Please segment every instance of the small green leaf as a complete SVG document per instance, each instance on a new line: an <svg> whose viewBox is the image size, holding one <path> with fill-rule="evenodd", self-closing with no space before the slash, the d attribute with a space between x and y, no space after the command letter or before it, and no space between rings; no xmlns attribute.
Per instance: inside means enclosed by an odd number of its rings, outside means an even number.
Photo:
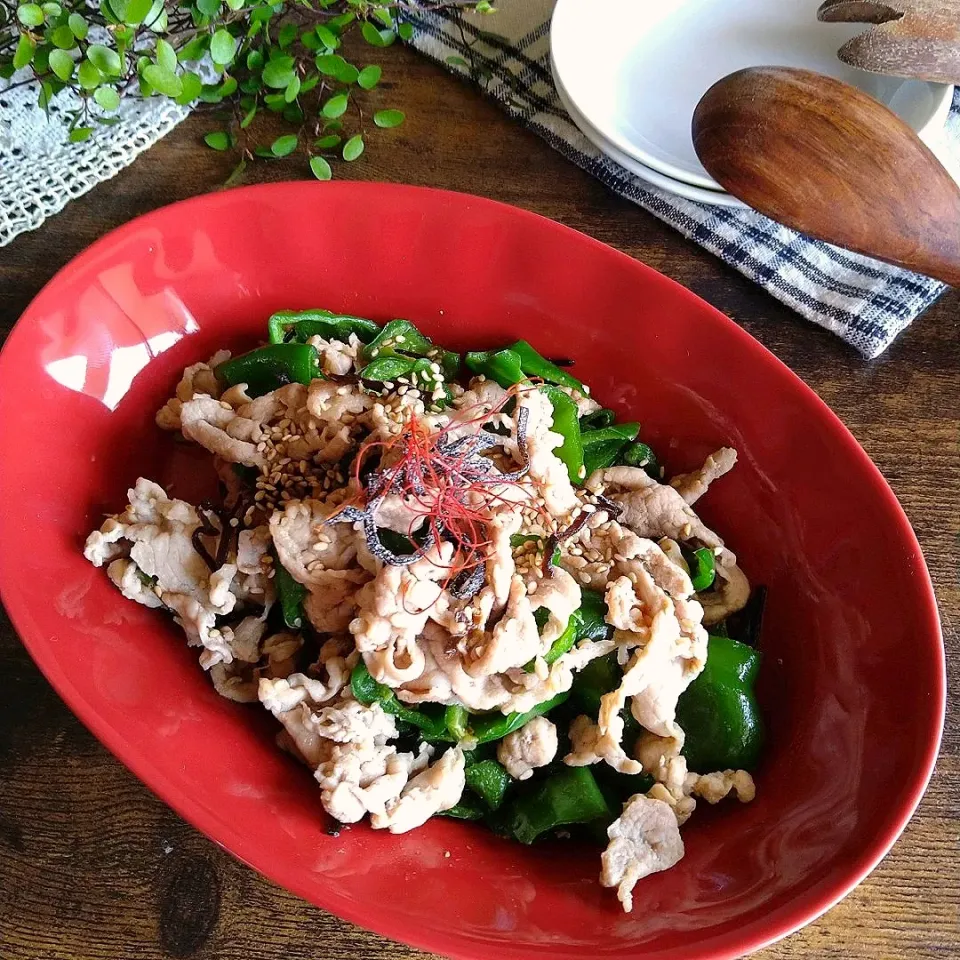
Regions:
<svg viewBox="0 0 960 960"><path fill-rule="evenodd" d="M323 45L332 50L340 46L340 40L333 31L326 26L321 24L315 28L315 33Z"/></svg>
<svg viewBox="0 0 960 960"><path fill-rule="evenodd" d="M223 185L226 188L234 185L240 182L246 167L246 159L241 157L241 160L231 173Z"/></svg>
<svg viewBox="0 0 960 960"><path fill-rule="evenodd" d="M88 25L83 16L78 13L71 13L68 19L68 25L70 30L77 39L83 39L87 36L88 30Z"/></svg>
<svg viewBox="0 0 960 960"><path fill-rule="evenodd" d="M22 33L15 51L12 62L14 69L20 69L28 65L32 61L36 45L27 33Z"/></svg>
<svg viewBox="0 0 960 960"><path fill-rule="evenodd" d="M76 47L76 39L72 31L68 26L64 24L54 29L50 34L50 41L56 47L61 50L68 50Z"/></svg>
<svg viewBox="0 0 960 960"><path fill-rule="evenodd" d="M202 81L198 75L189 71L185 71L180 76L182 87L181 94L176 98L176 102L181 105L187 105L193 102L200 96L202 89Z"/></svg>
<svg viewBox="0 0 960 960"><path fill-rule="evenodd" d="M320 51L323 45L316 35L315 30L311 29L309 31L305 31L301 34L300 41L303 46L312 52Z"/></svg>
<svg viewBox="0 0 960 960"><path fill-rule="evenodd" d="M331 19L327 25L333 30L339 34L345 27L356 20L356 14L352 12L345 12Z"/></svg>
<svg viewBox="0 0 960 960"><path fill-rule="evenodd" d="M356 161L364 151L365 145L362 136L358 134L352 137L344 144L342 152L343 159L348 162Z"/></svg>
<svg viewBox="0 0 960 960"><path fill-rule="evenodd" d="M95 91L94 96L95 101L105 110L109 112L114 112L120 107L120 97L118 92L114 87L105 85L100 87Z"/></svg>
<svg viewBox="0 0 960 960"><path fill-rule="evenodd" d="M85 90L93 90L100 84L103 78L98 68L88 61L83 61L80 65L78 71L78 78L81 88Z"/></svg>
<svg viewBox="0 0 960 960"><path fill-rule="evenodd" d="M93 132L93 128L89 127L77 127L69 132L69 140L72 142L81 142L89 139Z"/></svg>
<svg viewBox="0 0 960 960"><path fill-rule="evenodd" d="M445 58L445 62L453 66L468 68L469 65L467 61L462 57L456 55L452 55Z"/></svg>
<svg viewBox="0 0 960 960"><path fill-rule="evenodd" d="M293 102L284 106L282 113L282 117L287 123L299 125L305 121L305 116L303 111L297 102Z"/></svg>
<svg viewBox="0 0 960 960"><path fill-rule="evenodd" d="M298 136L294 134L289 134L277 138L272 144L270 150L275 157L284 157L292 153L297 148L298 142Z"/></svg>
<svg viewBox="0 0 960 960"><path fill-rule="evenodd" d="M61 5L53 0L41 4L41 8L44 14L47 19L54 19L59 17L63 11Z"/></svg>
<svg viewBox="0 0 960 960"><path fill-rule="evenodd" d="M277 36L277 41L281 49L285 49L297 38L298 32L298 27L296 23L288 22L281 26Z"/></svg>
<svg viewBox="0 0 960 960"><path fill-rule="evenodd" d="M172 45L162 38L158 38L156 42L155 51L155 57L158 64L165 69L171 72L175 72L178 62L177 54Z"/></svg>
<svg viewBox="0 0 960 960"><path fill-rule="evenodd" d="M297 97L300 91L301 83L298 76L294 75L293 79L289 83L284 92L284 101L291 104Z"/></svg>
<svg viewBox="0 0 960 960"><path fill-rule="evenodd" d="M236 11L242 8L244 4L244 0L226 0L227 5L230 10Z"/></svg>
<svg viewBox="0 0 960 960"><path fill-rule="evenodd" d="M44 15L40 5L33 3L27 3L19 6L17 10L17 19L24 25L28 27L33 27L42 25L44 21Z"/></svg>
<svg viewBox="0 0 960 960"><path fill-rule="evenodd" d="M240 125L241 129L246 129L250 124L254 118L259 107L255 101L241 120Z"/></svg>
<svg viewBox="0 0 960 960"><path fill-rule="evenodd" d="M204 141L208 147L214 150L222 152L230 149L234 146L235 141L232 135L223 131L214 131L204 135Z"/></svg>
<svg viewBox="0 0 960 960"><path fill-rule="evenodd" d="M331 149L337 147L341 142L341 137L336 134L329 134L315 140L313 146L318 149Z"/></svg>
<svg viewBox="0 0 960 960"><path fill-rule="evenodd" d="M154 0L128 0L120 17L124 23L136 26L144 22L153 8L154 4ZM119 10L115 11L119 14Z"/></svg>
<svg viewBox="0 0 960 960"><path fill-rule="evenodd" d="M401 39L406 42L410 41L414 35L414 28L412 24L408 23L403 23L398 26L397 31L398 34Z"/></svg>
<svg viewBox="0 0 960 960"><path fill-rule="evenodd" d="M197 9L206 16L213 17L219 13L220 7L220 0L196 0Z"/></svg>
<svg viewBox="0 0 960 960"><path fill-rule="evenodd" d="M381 22L386 28L393 28L393 19L389 11L381 7L374 9L373 16Z"/></svg>
<svg viewBox="0 0 960 960"><path fill-rule="evenodd" d="M246 58L246 65L249 70L254 71L260 70L264 64L264 58L262 52L254 49L249 51Z"/></svg>
<svg viewBox="0 0 960 960"><path fill-rule="evenodd" d="M179 49L178 53L180 61L198 61L202 59L206 52L209 46L209 36L206 34L201 34L196 37Z"/></svg>
<svg viewBox="0 0 960 960"><path fill-rule="evenodd" d="M142 77L158 92L172 98L178 97L182 92L182 82L177 75L158 64L150 64L143 69Z"/></svg>
<svg viewBox="0 0 960 960"><path fill-rule="evenodd" d="M282 92L264 95L264 103L272 112L281 112L285 109L286 103Z"/></svg>
<svg viewBox="0 0 960 960"><path fill-rule="evenodd" d="M328 118L334 119L343 115L347 109L348 103L348 98L347 94L337 94L328 99L324 104L321 111L322 115Z"/></svg>
<svg viewBox="0 0 960 960"><path fill-rule="evenodd" d="M359 72L357 82L360 87L366 90L372 90L379 82L382 75L382 70L380 66L374 65L368 65Z"/></svg>
<svg viewBox="0 0 960 960"><path fill-rule="evenodd" d="M218 92L221 98L225 99L233 95L238 88L238 83L235 77L231 76L227 76L223 81L218 88Z"/></svg>
<svg viewBox="0 0 960 960"><path fill-rule="evenodd" d="M319 81L319 75L314 73L309 75L301 82L300 93L303 94L307 93L315 87Z"/></svg>
<svg viewBox="0 0 960 960"><path fill-rule="evenodd" d="M269 61L263 68L262 77L265 84L276 89L285 89L294 76L293 59L289 57Z"/></svg>
<svg viewBox="0 0 960 960"><path fill-rule="evenodd" d="M330 165L327 160L319 156L315 156L310 159L309 164L311 170L316 179L320 181L327 181L332 179L332 171Z"/></svg>
<svg viewBox="0 0 960 960"><path fill-rule="evenodd" d="M257 146L253 151L255 155L264 159L275 159L274 155L269 147Z"/></svg>
<svg viewBox="0 0 960 960"><path fill-rule="evenodd" d="M88 47L86 58L106 76L120 76L122 68L121 59L115 51L101 44L93 44Z"/></svg>
<svg viewBox="0 0 960 960"><path fill-rule="evenodd" d="M343 127L342 121L334 119L335 120L330 120L324 123L322 129L325 131L340 131Z"/></svg>
<svg viewBox="0 0 960 960"><path fill-rule="evenodd" d="M50 52L48 62L49 67L58 78L66 82L72 77L74 69L74 60L65 50L59 49L55 49Z"/></svg>
<svg viewBox="0 0 960 960"><path fill-rule="evenodd" d="M221 28L216 31L211 39L210 48L211 56L215 63L223 65L231 62L235 55L237 47L237 40L225 29Z"/></svg>
<svg viewBox="0 0 960 960"><path fill-rule="evenodd" d="M374 115L374 122L378 127L385 128L393 128L398 126L404 122L405 118L405 114L401 111L392 109L377 111Z"/></svg>

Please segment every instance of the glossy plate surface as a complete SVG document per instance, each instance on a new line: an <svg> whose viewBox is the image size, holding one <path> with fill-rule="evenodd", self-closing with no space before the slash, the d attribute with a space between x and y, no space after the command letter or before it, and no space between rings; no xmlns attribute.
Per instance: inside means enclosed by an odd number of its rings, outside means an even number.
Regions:
<svg viewBox="0 0 960 960"><path fill-rule="evenodd" d="M625 154L667 176L707 189L720 187L698 160L691 139L691 123L696 104L714 82L742 67L778 65L808 68L853 84L888 106L922 137L930 136L944 125L952 99L952 86L868 73L842 63L836 56L841 45L867 28L863 24L821 23L815 18L821 0L660 0L645 3L629 0L557 0L551 27L551 48L557 72L574 104L601 136Z"/></svg>
<svg viewBox="0 0 960 960"><path fill-rule="evenodd" d="M288 889L354 922L429 950L461 958L728 958L758 947L814 918L852 888L886 853L918 802L934 763L944 710L944 662L933 592L916 540L891 491L856 442L816 396L746 333L691 293L636 261L553 222L482 199L398 186L300 183L231 190L159 210L107 235L59 273L28 309L0 354L0 582L4 602L28 650L69 706L132 771L198 829ZM141 473L189 499L210 482L209 459L155 429L153 414L171 393L182 368L224 346L252 346L273 309L323 305L382 320L406 316L449 347L474 349L525 337L546 352L569 354L599 399L636 420L671 470L689 468L724 442L740 450L741 464L710 493L702 515L725 536L753 580L769 586L761 696L769 722L769 747L754 803L701 810L684 832L688 854L677 868L641 882L629 917L597 882L600 851L560 842L524 849L466 825L442 820L396 838L360 826L329 837L314 780L274 746L272 718L218 698L176 628L163 615L125 601L80 552L85 534L123 504L125 488Z"/></svg>

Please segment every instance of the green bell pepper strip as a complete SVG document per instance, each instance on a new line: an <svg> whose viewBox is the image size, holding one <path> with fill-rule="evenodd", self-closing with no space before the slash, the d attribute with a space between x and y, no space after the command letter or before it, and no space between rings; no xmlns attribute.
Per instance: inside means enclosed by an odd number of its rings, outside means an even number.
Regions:
<svg viewBox="0 0 960 960"><path fill-rule="evenodd" d="M502 804L507 790L511 782L511 778L504 768L497 760L487 759L466 766L465 771L466 786L476 794L490 810L498 810Z"/></svg>
<svg viewBox="0 0 960 960"><path fill-rule="evenodd" d="M299 629L303 622L303 600L306 594L306 587L297 581L293 577L280 562L274 551L274 581L284 622L289 629Z"/></svg>
<svg viewBox="0 0 960 960"><path fill-rule="evenodd" d="M364 344L375 338L380 331L379 325L370 320L346 314L341 314L318 308L301 311L278 311L268 319L268 330L270 343L277 344L292 341L304 343L312 336L319 336L328 340L334 339L346 342L351 334L355 334Z"/></svg>
<svg viewBox="0 0 960 960"><path fill-rule="evenodd" d="M479 744L499 740L523 726L531 719L545 714L566 700L570 692L563 692L523 713L513 713L506 715L496 713L483 715L475 718L470 726L470 732Z"/></svg>
<svg viewBox="0 0 960 960"><path fill-rule="evenodd" d="M695 591L699 592L708 589L713 585L716 574L716 562L713 550L705 547L695 550L686 558L690 569L690 578Z"/></svg>
<svg viewBox="0 0 960 960"><path fill-rule="evenodd" d="M563 443L553 451L554 455L563 462L567 469L568 475L572 483L581 484L586 475L584 467L584 452L580 432L576 403L558 387L547 385L539 388L545 392L553 407L553 422L551 430L563 437Z"/></svg>
<svg viewBox="0 0 960 960"><path fill-rule="evenodd" d="M649 476L658 481L662 479L663 473L661 466L654 452L647 444L640 442L634 442L625 449L620 460L623 465L642 467Z"/></svg>
<svg viewBox="0 0 960 960"><path fill-rule="evenodd" d="M282 343L269 345L228 360L216 367L215 374L218 380L228 387L246 382L250 396L259 396L292 382L309 385L313 379L322 377L318 353L312 345L296 343Z"/></svg>
<svg viewBox="0 0 960 960"><path fill-rule="evenodd" d="M754 691L761 658L759 651L726 637L710 636L707 661L703 671L679 698L676 719L686 734L683 752L692 771L702 772L730 769L754 770L758 762L764 739L763 723Z"/></svg>
<svg viewBox="0 0 960 960"><path fill-rule="evenodd" d="M432 341L407 320L396 319L390 321L381 328L375 337L363 349L362 356L365 361L369 361L381 355L390 355L401 353L417 357L425 357L436 349Z"/></svg>
<svg viewBox="0 0 960 960"><path fill-rule="evenodd" d="M543 834L569 824L585 824L602 818L613 817L612 812L589 767L567 767L525 789L505 807L502 825L508 833L521 843L529 844Z"/></svg>
<svg viewBox="0 0 960 960"><path fill-rule="evenodd" d="M381 382L393 382L403 377L412 382L415 374L417 378L416 386L424 394L430 394L436 385L441 385L444 393L442 401L438 398L439 405L445 405L453 398L449 386L443 379L438 380L432 367L434 361L428 358L407 357L399 354L393 355L385 354L374 359L360 370L360 375L363 379Z"/></svg>
<svg viewBox="0 0 960 960"><path fill-rule="evenodd" d="M602 696L612 691L619 685L623 673L617 663L617 654L615 652L593 660L575 675L570 693L572 703L582 712L594 718L598 715Z"/></svg>
<svg viewBox="0 0 960 960"><path fill-rule="evenodd" d="M461 820L474 821L483 819L486 813L483 807L474 797L463 798L454 806L444 811L441 811L439 815Z"/></svg>
<svg viewBox="0 0 960 960"><path fill-rule="evenodd" d="M470 371L477 375L483 375L506 389L527 380L522 369L519 355L507 348L499 351L478 351L468 352L464 358L465 364Z"/></svg>
<svg viewBox="0 0 960 960"><path fill-rule="evenodd" d="M565 629L553 643L543 658L547 665L551 665L579 642L586 639L593 640L606 639L614 629L605 621L607 610L603 595L595 591L584 588L581 592L581 605L571 616ZM523 668L528 672L533 672L536 660L531 660ZM548 617L544 617L544 623L537 622L538 628L541 632ZM535 615L541 612L544 608L540 608Z"/></svg>
<svg viewBox="0 0 960 960"><path fill-rule="evenodd" d="M614 465L629 443L637 437L640 425L636 423L620 424L591 430L583 431L581 419L581 441L583 446L585 474L588 476L598 469L602 469Z"/></svg>
<svg viewBox="0 0 960 960"><path fill-rule="evenodd" d="M609 427L615 423L616 417L615 413L609 409L604 408L585 415L580 418L580 424L582 432L585 432Z"/></svg>
<svg viewBox="0 0 960 960"><path fill-rule="evenodd" d="M446 706L444 713L444 722L446 729L454 740L459 741L463 739L467 734L467 727L469 716L468 711L462 705L456 704Z"/></svg>
<svg viewBox="0 0 960 960"><path fill-rule="evenodd" d="M544 357L525 340L519 340L507 348L518 356L522 372L529 377L536 377L550 384L568 387L577 391L586 397L589 393L583 383L563 369Z"/></svg>
<svg viewBox="0 0 960 960"><path fill-rule="evenodd" d="M357 701L366 705L377 702L385 712L393 715L417 728L423 739L431 741L449 741L453 739L448 731L443 710L437 715L432 715L424 710L412 708L401 703L392 689L374 679L361 658L353 669L351 676L351 689Z"/></svg>

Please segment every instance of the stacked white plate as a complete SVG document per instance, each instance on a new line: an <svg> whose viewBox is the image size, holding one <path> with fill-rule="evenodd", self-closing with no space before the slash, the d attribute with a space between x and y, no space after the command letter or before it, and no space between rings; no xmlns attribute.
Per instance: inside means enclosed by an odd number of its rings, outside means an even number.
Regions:
<svg viewBox="0 0 960 960"><path fill-rule="evenodd" d="M721 188L700 164L693 147L690 127L695 106L711 84L745 66L801 66L852 83L890 107L934 149L953 101L953 86L875 75L846 66L836 57L840 45L868 27L861 24L824 24L815 19L820 0L557 0L551 27L551 62L558 93L573 122L601 152L656 187L688 199L735 207L745 206Z"/></svg>

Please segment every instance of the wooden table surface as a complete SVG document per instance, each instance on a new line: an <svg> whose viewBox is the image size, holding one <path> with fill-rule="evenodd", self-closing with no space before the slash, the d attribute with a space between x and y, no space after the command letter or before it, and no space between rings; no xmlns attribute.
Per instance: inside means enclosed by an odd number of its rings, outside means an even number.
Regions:
<svg viewBox="0 0 960 960"><path fill-rule="evenodd" d="M795 370L839 414L889 480L917 531L938 593L949 661L950 691L943 748L930 788L900 841L871 877L822 919L758 955L766 960L802 958L907 958L960 956L960 633L960 295L948 293L880 359L869 364L831 335L801 320L753 285L640 209L616 197L517 125L474 90L408 51L393 47L383 59L391 81L380 94L384 106L403 106L409 119L338 176L400 181L476 193L538 212L611 244L674 278L730 315ZM178 818L117 762L68 711L24 653L8 620L0 618L0 960L150 960L163 957L229 960L412 958L425 955L354 927L297 899L231 858ZM208 117L193 116L119 175L0 251L0 331L7 332L38 290L67 260L113 227L164 204L218 188L232 169L229 157L205 149L200 137L215 125ZM278 162L253 165L245 182L304 176L300 164Z"/></svg>

